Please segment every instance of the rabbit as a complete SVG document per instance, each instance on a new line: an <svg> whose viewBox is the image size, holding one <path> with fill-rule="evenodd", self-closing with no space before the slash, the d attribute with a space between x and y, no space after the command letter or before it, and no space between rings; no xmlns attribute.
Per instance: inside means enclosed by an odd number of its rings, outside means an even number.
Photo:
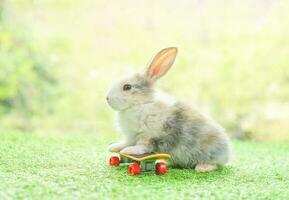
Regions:
<svg viewBox="0 0 289 200"><path fill-rule="evenodd" d="M222 127L210 118L195 108L175 99L175 98L160 91L155 88L155 82L169 71L175 60L178 51L176 47L170 47L162 50L156 54L145 70L122 77L113 84L107 95L107 101L111 108L116 110L116 120L117 124L124 136L122 141L109 145L108 150L114 152L119 152L129 154L140 154L152 152L159 152L171 154L173 166L178 167L195 169L196 171L203 172L214 170L230 161L232 152L229 138Z"/></svg>

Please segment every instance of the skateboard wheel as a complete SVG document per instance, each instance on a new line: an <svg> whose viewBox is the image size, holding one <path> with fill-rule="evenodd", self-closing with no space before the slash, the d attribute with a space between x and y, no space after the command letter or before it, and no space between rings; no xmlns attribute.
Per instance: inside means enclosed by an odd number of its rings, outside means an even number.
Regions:
<svg viewBox="0 0 289 200"><path fill-rule="evenodd" d="M140 165L137 163L133 163L129 165L128 170L128 174L131 175L136 175L140 174L141 170Z"/></svg>
<svg viewBox="0 0 289 200"><path fill-rule="evenodd" d="M162 162L160 162L156 164L156 174L161 175L166 173L167 172L167 168L166 163Z"/></svg>
<svg viewBox="0 0 289 200"><path fill-rule="evenodd" d="M112 166L118 166L120 162L120 160L118 156L113 156L111 157L110 157L109 161L109 165Z"/></svg>

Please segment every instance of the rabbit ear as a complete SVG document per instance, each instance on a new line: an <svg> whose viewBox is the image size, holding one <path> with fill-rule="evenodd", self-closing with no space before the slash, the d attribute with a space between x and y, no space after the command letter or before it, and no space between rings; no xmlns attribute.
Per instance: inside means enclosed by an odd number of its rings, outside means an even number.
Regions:
<svg viewBox="0 0 289 200"><path fill-rule="evenodd" d="M145 75L149 80L153 82L155 81L164 75L170 68L174 62L175 59L177 54L177 48L175 47L171 47L164 49L159 52L155 55L148 68Z"/></svg>

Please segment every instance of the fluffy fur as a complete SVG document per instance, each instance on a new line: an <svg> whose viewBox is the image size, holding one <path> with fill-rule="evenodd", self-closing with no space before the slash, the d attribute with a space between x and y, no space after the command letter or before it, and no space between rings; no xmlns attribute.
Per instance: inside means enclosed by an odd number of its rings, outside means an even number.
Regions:
<svg viewBox="0 0 289 200"><path fill-rule="evenodd" d="M161 51L155 56L147 69L143 72L126 76L115 82L108 93L107 100L110 106L117 111L117 119L118 125L124 136L124 140L110 145L108 150L131 154L140 154L154 151L168 153L172 155L173 164L178 167L193 168L199 171L209 171L214 169L219 165L223 165L229 161L231 153L231 149L229 140L222 127L205 115L196 109L189 106L182 102L175 100L175 98L156 90L154 86L156 81L168 71L174 62L177 52L177 48L167 48ZM124 85L130 85L130 89L124 89Z"/></svg>

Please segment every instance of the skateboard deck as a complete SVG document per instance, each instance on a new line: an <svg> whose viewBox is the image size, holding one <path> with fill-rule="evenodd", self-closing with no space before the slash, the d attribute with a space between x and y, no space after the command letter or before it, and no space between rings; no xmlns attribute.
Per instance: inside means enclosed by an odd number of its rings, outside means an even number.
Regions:
<svg viewBox="0 0 289 200"><path fill-rule="evenodd" d="M136 161L140 162L141 161L149 160L166 159L171 159L171 156L169 154L161 153L152 153L136 154L130 154L118 153L122 156L130 159Z"/></svg>

